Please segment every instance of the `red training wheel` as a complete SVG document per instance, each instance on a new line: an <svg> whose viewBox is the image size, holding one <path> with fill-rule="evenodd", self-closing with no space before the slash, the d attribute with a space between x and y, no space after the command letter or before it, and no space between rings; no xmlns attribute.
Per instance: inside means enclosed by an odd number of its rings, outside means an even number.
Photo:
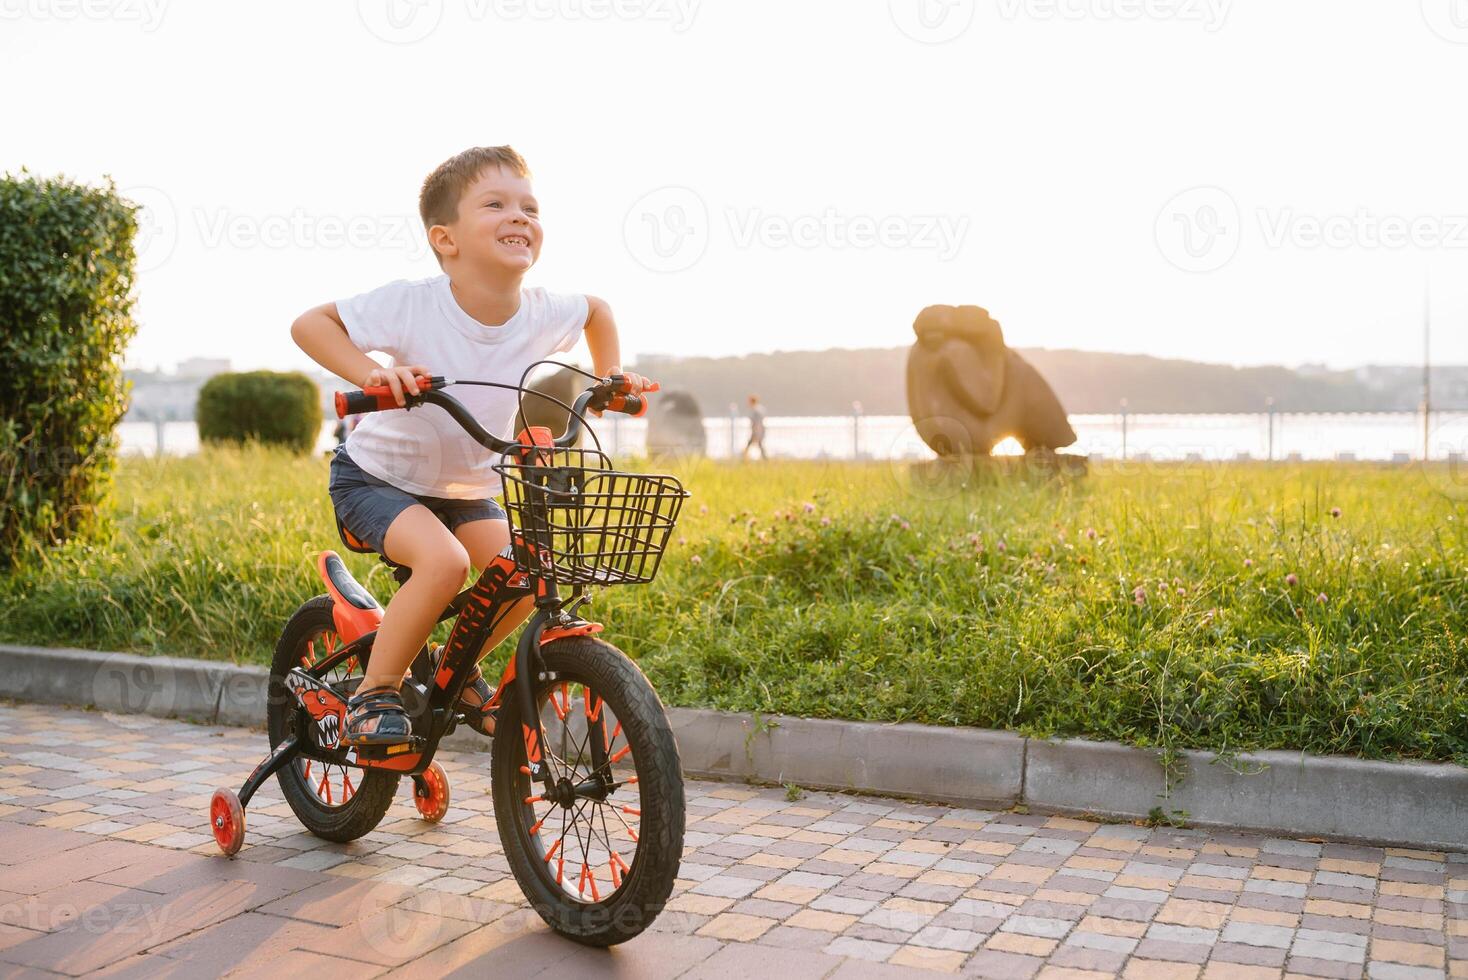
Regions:
<svg viewBox="0 0 1468 980"><path fill-rule="evenodd" d="M230 790L221 788L216 790L211 799L210 810L210 819L211 831L222 852L227 856L233 856L241 849L245 834L245 817L243 809L236 794Z"/></svg>
<svg viewBox="0 0 1468 980"><path fill-rule="evenodd" d="M423 820L430 822L438 822L446 815L450 800L450 790L448 778L445 771L439 763L435 761L421 775L414 778L414 802Z"/></svg>

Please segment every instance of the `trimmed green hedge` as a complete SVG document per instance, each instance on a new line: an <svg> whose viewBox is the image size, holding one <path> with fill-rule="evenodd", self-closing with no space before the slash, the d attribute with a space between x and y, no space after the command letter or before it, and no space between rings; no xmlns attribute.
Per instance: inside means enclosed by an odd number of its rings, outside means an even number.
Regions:
<svg viewBox="0 0 1468 980"><path fill-rule="evenodd" d="M318 442L323 420L319 391L315 382L301 372L252 372L219 374L209 379L200 390L195 412L201 441L242 443L249 440L284 446L300 453L310 452Z"/></svg>
<svg viewBox="0 0 1468 980"><path fill-rule="evenodd" d="M114 450L113 430L127 408L120 354L137 329L131 315L135 259L133 238L137 228L135 206L119 197L112 183L97 189L59 178L41 179L24 172L0 177L0 533L0 567L14 565L22 555L77 535L96 520L96 507L110 484Z"/></svg>

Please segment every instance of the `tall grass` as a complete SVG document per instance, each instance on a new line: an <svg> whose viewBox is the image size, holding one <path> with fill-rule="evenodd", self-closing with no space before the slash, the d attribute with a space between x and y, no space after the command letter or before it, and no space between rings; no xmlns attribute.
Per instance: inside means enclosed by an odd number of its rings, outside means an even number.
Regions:
<svg viewBox="0 0 1468 980"><path fill-rule="evenodd" d="M1468 509L1420 470L1344 464L1098 467L1086 478L1046 480L978 475L934 481L908 465L789 463L741 466L698 461L674 468L694 493L657 583L600 593L587 614L608 623L608 637L637 658L669 704L1006 728L1033 734L1099 737L1170 748L1271 748L1460 760L1468 758ZM112 541L61 548L44 565L0 580L0 639L264 662L284 620L301 601L322 591L313 567L317 550L336 547L323 461L249 447L160 462L130 458L120 467ZM371 556L347 556L355 573L385 603L394 582Z"/></svg>

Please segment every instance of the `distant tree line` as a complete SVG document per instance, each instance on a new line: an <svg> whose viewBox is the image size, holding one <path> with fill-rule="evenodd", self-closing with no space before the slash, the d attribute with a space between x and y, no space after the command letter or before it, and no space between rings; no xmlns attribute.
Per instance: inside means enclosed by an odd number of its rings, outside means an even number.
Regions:
<svg viewBox="0 0 1468 980"><path fill-rule="evenodd" d="M1023 349L1019 352L1040 370L1071 414L1116 413L1123 398L1135 413L1227 413L1264 411L1270 397L1279 412L1413 411L1420 406L1421 368L1376 366L1347 371L1231 366L1136 355L1067 350ZM641 355L634 369L660 381L665 388L692 391L706 416L726 415L732 402L742 408L749 393L758 394L770 415L837 415L850 413L852 401L860 401L866 415L906 415L905 378L907 348L778 352L719 358ZM1468 367L1444 367L1433 370L1434 408L1446 410L1468 410Z"/></svg>

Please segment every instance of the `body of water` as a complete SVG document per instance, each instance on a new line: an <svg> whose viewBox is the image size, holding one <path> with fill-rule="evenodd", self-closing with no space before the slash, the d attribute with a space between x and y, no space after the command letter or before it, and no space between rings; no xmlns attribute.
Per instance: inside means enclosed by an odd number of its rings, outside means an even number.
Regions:
<svg viewBox="0 0 1468 980"><path fill-rule="evenodd" d="M1408 462L1421 457L1424 428L1421 413L1278 414L1220 415L1078 415L1070 418L1079 440L1065 451L1106 459L1131 459L1228 461L1243 459L1357 460ZM773 457L811 459L924 459L933 457L906 416L839 416L831 417L768 417L765 445ZM126 422L118 426L124 454L195 454L200 446L194 421L162 423ZM1430 428L1431 458L1444 460L1468 456L1468 412L1434 413ZM595 424L604 449L614 455L645 453L647 421L610 416ZM750 433L747 418L705 418L707 453L713 459L740 455ZM318 446L323 451L334 445L333 422L324 423ZM1018 445L1009 444L998 451L1019 452Z"/></svg>

